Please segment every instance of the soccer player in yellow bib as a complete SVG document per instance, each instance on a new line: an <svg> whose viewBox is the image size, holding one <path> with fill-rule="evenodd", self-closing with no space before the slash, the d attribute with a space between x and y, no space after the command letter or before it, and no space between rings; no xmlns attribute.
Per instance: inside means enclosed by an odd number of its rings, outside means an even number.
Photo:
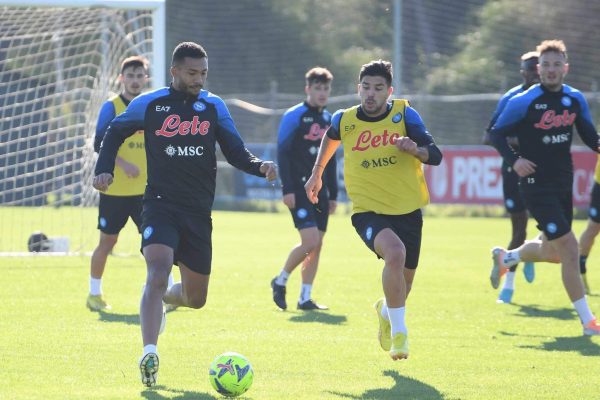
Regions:
<svg viewBox="0 0 600 400"><path fill-rule="evenodd" d="M87 307L94 311L98 311L111 308L105 299L102 292L102 278L108 256L117 242L119 233L130 217L140 231L141 224L142 200L147 180L146 165L146 157L143 131L139 131L120 146L117 157L113 183L107 191L100 194L98 222L98 228L100 232L100 240L91 257L90 280L90 290L87 300ZM148 80L147 60L136 55L123 60L119 77L122 87L121 93L107 100L103 105L99 113L94 144L94 150L98 152L107 129L111 121L118 115L124 112L130 102L142 92Z"/></svg>
<svg viewBox="0 0 600 400"><path fill-rule="evenodd" d="M375 303L379 324L379 341L383 350L388 351L393 360L408 358L408 344L405 320L405 303L413 282L419 259L422 227L422 215L421 208L429 202L429 195L422 169L422 164L440 165L442 155L415 109L404 99L389 100L392 93L392 66L390 62L379 60L363 65L359 74L358 92L362 104L343 110L339 110L333 115L331 125L323 139L311 176L305 185L307 196L314 205L318 200L318 194L321 189L323 169L341 143L344 150L344 176L347 192L353 203L352 223L362 240L384 263L382 278L384 297Z"/></svg>
<svg viewBox="0 0 600 400"><path fill-rule="evenodd" d="M580 236L579 245L580 256L579 260L580 264L580 270L586 294L592 294L588 283L587 274L587 260L595 241L596 236L600 233L600 155L595 168L594 182L588 214L589 214L588 223L585 230Z"/></svg>

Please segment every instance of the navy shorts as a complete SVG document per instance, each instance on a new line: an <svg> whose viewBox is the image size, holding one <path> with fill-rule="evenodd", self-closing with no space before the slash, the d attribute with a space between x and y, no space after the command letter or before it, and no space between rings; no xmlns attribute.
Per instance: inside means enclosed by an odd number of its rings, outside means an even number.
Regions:
<svg viewBox="0 0 600 400"><path fill-rule="evenodd" d="M313 227L317 227L319 231L326 232L329 214L329 201L327 196L319 196L317 205L313 204L307 199L306 192L295 192L295 208L290 210L294 223L294 226L299 230Z"/></svg>
<svg viewBox="0 0 600 400"><path fill-rule="evenodd" d="M523 197L530 214L537 222L537 228L545 233L546 237L550 240L556 239L571 231L573 216L572 194L571 191L554 191L532 192L522 191Z"/></svg>
<svg viewBox="0 0 600 400"><path fill-rule="evenodd" d="M594 184L591 195L591 200L589 209L588 213L591 220L597 223L600 223L600 184L594 181Z"/></svg>
<svg viewBox="0 0 600 400"><path fill-rule="evenodd" d="M526 207L519 189L519 176L515 173L510 165L503 163L502 166L502 171L504 204L507 212L510 213L517 213L525 211Z"/></svg>
<svg viewBox="0 0 600 400"><path fill-rule="evenodd" d="M409 269L416 269L419 261L421 242L423 221L421 209L418 209L408 214L398 215L387 215L370 212L357 213L352 215L352 223L360 237L369 248L380 258L382 257L375 252L374 243L375 238L380 231L387 228L391 229L400 239L403 243L406 249L406 256L405 267Z"/></svg>
<svg viewBox="0 0 600 400"><path fill-rule="evenodd" d="M173 264L177 266L180 261L187 267L195 272L206 275L211 274L212 248L212 220L210 215L197 215L181 211L173 207L154 200L146 200L143 208L142 249L151 244L163 244L170 247L174 250L174 257Z"/></svg>
<svg viewBox="0 0 600 400"><path fill-rule="evenodd" d="M102 232L109 235L116 235L123 229L129 217L136 225L139 232L141 232L142 218L141 219L142 209L142 195L136 196L113 196L100 193L98 223L98 229Z"/></svg>

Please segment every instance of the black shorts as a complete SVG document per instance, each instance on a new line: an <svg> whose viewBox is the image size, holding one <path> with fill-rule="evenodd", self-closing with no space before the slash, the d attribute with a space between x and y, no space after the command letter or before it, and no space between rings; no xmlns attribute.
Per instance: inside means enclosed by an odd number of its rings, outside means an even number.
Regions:
<svg viewBox="0 0 600 400"><path fill-rule="evenodd" d="M295 208L290 210L294 223L294 226L299 230L313 227L317 227L319 231L325 232L327 228L329 213L329 199L325 196L319 196L317 205L313 204L307 199L306 192L295 192Z"/></svg>
<svg viewBox="0 0 600 400"><path fill-rule="evenodd" d="M142 212L142 195L136 196L113 196L100 193L99 207L98 224L97 228L102 232L109 235L115 235L119 233L125 225L130 216L136 225L139 232L141 232L141 228L142 220L141 216Z"/></svg>
<svg viewBox="0 0 600 400"><path fill-rule="evenodd" d="M553 191L533 192L521 191L528 210L537 222L537 228L545 233L546 237L550 240L556 239L571 231L573 216L572 193L569 191Z"/></svg>
<svg viewBox="0 0 600 400"><path fill-rule="evenodd" d="M589 209L588 213L591 220L597 223L600 223L600 184L594 181L594 184L591 195L591 200Z"/></svg>
<svg viewBox="0 0 600 400"><path fill-rule="evenodd" d="M351 215L352 223L360 237L369 248L380 258L374 248L374 242L375 238L380 231L387 228L391 229L400 239L403 243L406 249L406 256L405 267L409 269L416 269L419 261L421 242L423 221L421 209L418 209L408 214L398 215L391 215L377 214L373 212L364 212Z"/></svg>
<svg viewBox="0 0 600 400"><path fill-rule="evenodd" d="M517 213L525 211L526 207L519 189L519 176L515 173L510 165L503 163L502 166L502 171L504 204L507 212L510 213Z"/></svg>
<svg viewBox="0 0 600 400"><path fill-rule="evenodd" d="M180 261L190 269L200 274L209 275L211 271L212 251L212 220L210 215L196 215L178 210L174 207L152 200L146 200L143 208L142 249L151 244L163 244L170 247L174 250L174 257L173 264L177 266Z"/></svg>

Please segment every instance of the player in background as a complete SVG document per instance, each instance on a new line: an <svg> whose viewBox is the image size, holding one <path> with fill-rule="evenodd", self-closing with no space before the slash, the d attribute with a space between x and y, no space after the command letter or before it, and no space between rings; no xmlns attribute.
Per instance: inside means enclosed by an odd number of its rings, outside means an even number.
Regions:
<svg viewBox="0 0 600 400"><path fill-rule="evenodd" d="M198 309L205 305L211 269L212 251L212 225L211 212L215 194L216 172L216 144L218 143L229 163L246 172L272 180L276 178L276 168L273 162L260 160L247 150L222 99L203 89L208 73L208 61L206 51L194 42L182 42L173 50L171 71L172 85L141 95L133 100L125 112L115 118L109 127L103 142L96 167L93 186L104 192L112 182L116 155L121 143L140 129L144 130L148 172L148 180L143 200L142 227L142 250L147 266L147 277L140 308L140 321L144 348L139 365L143 385L150 386L156 384L159 362L157 346L159 331L164 315L162 303ZM173 264L180 266L181 281L167 289L168 277Z"/></svg>
<svg viewBox="0 0 600 400"><path fill-rule="evenodd" d="M438 165L443 157L416 110L404 99L389 100L392 93L392 64L386 61L379 60L363 65L359 74L358 94L361 100L360 105L338 111L333 115L331 125L324 137L310 177L305 186L308 198L314 204L318 204L324 169L340 144L344 145L344 176L348 194L353 203L352 223L360 237L376 256L383 259L382 285L385 297L375 303L379 324L379 339L381 347L395 360L408 357L408 335L405 319L405 302L411 289L419 259L423 219L421 208L429 202L429 195L422 169L422 163Z"/></svg>
<svg viewBox="0 0 600 400"><path fill-rule="evenodd" d="M597 153L600 139L592 121L587 102L581 92L563 83L569 68L565 44L559 40L547 40L538 45L540 85L535 85L527 91L510 99L490 133L491 140L504 159L520 177L520 189L530 214L536 219L538 228L542 232L540 240L527 241L519 248L507 251L500 249L493 254L494 262L493 274L497 274L521 261L533 261L560 262L562 269L562 280L568 295L582 322L584 335L600 335L600 327L588 305L578 264L579 258L578 244L572 229L573 206L572 201L573 169L570 149L574 125L583 142ZM519 144L518 150L511 148L505 138L516 134Z"/></svg>
<svg viewBox="0 0 600 400"><path fill-rule="evenodd" d="M508 249L514 249L525 243L528 218L528 213L520 193L518 183L519 177L505 161L501 166L503 189L504 205L510 216L512 229L512 234ZM521 56L520 73L523 79L523 83L510 89L501 97L483 137L483 144L490 145L489 133L510 98L525 91L534 84L539 83L539 76L537 71L538 57L537 52L527 52ZM510 303L515 290L515 276L517 265L513 265L506 274L503 286L497 299L497 303ZM534 263L526 262L523 270L526 280L531 283L534 279ZM491 274L491 284L494 289L498 288L499 282L496 275ZM518 141L513 137L509 137L511 147L518 148Z"/></svg>
<svg viewBox="0 0 600 400"><path fill-rule="evenodd" d="M594 179L594 183L591 195L591 199L588 214L589 214L588 221L586 228L579 238L579 250L580 254L579 259L580 271L584 285L585 290L587 294L591 294L591 292L587 277L587 260L595 241L596 237L600 231L600 155L596 164Z"/></svg>
<svg viewBox="0 0 600 400"><path fill-rule="evenodd" d="M335 212L338 187L336 177L337 173L335 155L325 167L325 178L327 190L322 191L317 205L309 202L303 187L311 173L322 138L331 122L331 115L325 108L331 91L332 73L324 68L316 67L309 70L305 76L305 101L287 110L280 123L278 135L278 162L280 177L282 182L283 202L289 209L295 226L299 233L301 242L291 250L279 275L271 281L273 300L278 307L283 310L287 309L286 294L286 284L290 275L298 265L302 263L302 283L297 308L302 310L327 309L327 307L316 303L311 297L313 284L317 271L323 238L327 227L329 214Z"/></svg>
<svg viewBox="0 0 600 400"><path fill-rule="evenodd" d="M102 277L105 269L107 258L118 240L119 234L130 217L140 232L141 226L142 198L146 183L146 158L143 131L139 131L134 135L128 138L119 148L116 158L116 165L113 184L106 192L100 194L99 204L98 227L100 234L99 242L92 254L91 260L89 294L87 300L87 307L94 311L98 311L112 308L104 298L102 290ZM147 62L143 57L133 56L123 60L118 78L122 85L121 93L107 100L101 107L96 126L96 133L94 139L94 151L99 153L101 144L110 123L116 116L124 112L130 102L142 92L148 82L148 69Z"/></svg>

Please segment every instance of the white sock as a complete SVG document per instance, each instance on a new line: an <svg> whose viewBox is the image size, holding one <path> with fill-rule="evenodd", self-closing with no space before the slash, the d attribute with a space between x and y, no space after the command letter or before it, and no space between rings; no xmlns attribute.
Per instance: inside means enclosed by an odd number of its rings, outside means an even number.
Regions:
<svg viewBox="0 0 600 400"><path fill-rule="evenodd" d="M97 279L90 276L90 294L94 296L103 294L102 293L102 279Z"/></svg>
<svg viewBox="0 0 600 400"><path fill-rule="evenodd" d="M299 302L300 303L302 304L311 299L312 284L302 284Z"/></svg>
<svg viewBox="0 0 600 400"><path fill-rule="evenodd" d="M149 353L153 353L158 354L157 351L157 345L155 344L147 344L149 345L145 345L143 349L143 356L147 355Z"/></svg>
<svg viewBox="0 0 600 400"><path fill-rule="evenodd" d="M507 251L505 255L503 260L504 264L508 267L511 267L518 264L521 260L519 253L520 252L516 249L508 251Z"/></svg>
<svg viewBox="0 0 600 400"><path fill-rule="evenodd" d="M284 286L287 284L287 281L290 275L290 273L289 273L283 269L282 269L278 277L277 277L275 282L277 285Z"/></svg>
<svg viewBox="0 0 600 400"><path fill-rule="evenodd" d="M407 328L405 324L405 307L395 308L388 308L388 312L389 318L391 325L391 333L392 337L399 332L407 334Z"/></svg>
<svg viewBox="0 0 600 400"><path fill-rule="evenodd" d="M508 271L506 274L505 280L503 285L503 289L509 289L514 290L515 286L514 282L516 273L511 271Z"/></svg>
<svg viewBox="0 0 600 400"><path fill-rule="evenodd" d="M169 275L168 280L168 286L166 287L170 288L175 283L174 280L173 274L172 271Z"/></svg>
<svg viewBox="0 0 600 400"><path fill-rule="evenodd" d="M580 299L572 303L577 312L584 326L588 324L591 321L595 319L590 309L585 296Z"/></svg>
<svg viewBox="0 0 600 400"><path fill-rule="evenodd" d="M384 299L381 312L381 316L387 321L391 320L389 318L388 308L385 299Z"/></svg>

